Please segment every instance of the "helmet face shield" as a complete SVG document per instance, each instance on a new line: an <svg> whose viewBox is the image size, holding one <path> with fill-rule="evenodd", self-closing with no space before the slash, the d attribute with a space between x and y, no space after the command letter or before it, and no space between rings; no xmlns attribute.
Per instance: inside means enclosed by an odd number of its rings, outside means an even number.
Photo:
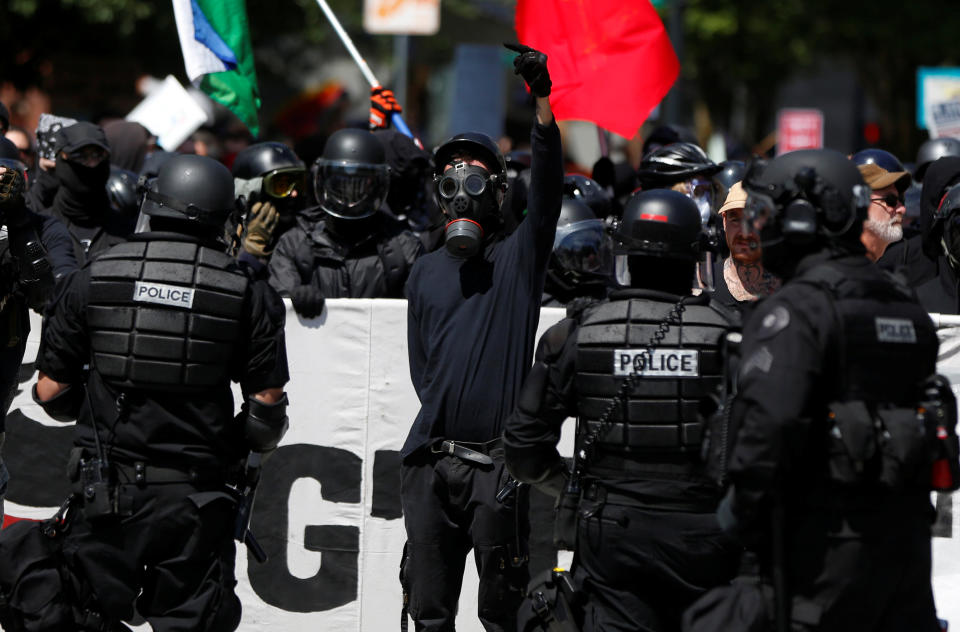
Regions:
<svg viewBox="0 0 960 632"><path fill-rule="evenodd" d="M761 235L764 228L769 228L773 225L777 212L777 207L773 199L769 196L751 192L748 196L743 215L743 230L748 234Z"/></svg>
<svg viewBox="0 0 960 632"><path fill-rule="evenodd" d="M385 201L389 186L389 168L384 164L357 163L346 161L331 161L320 159L315 166L315 190L318 202L327 213L336 217L347 219L357 219L371 216L378 211Z"/></svg>
<svg viewBox="0 0 960 632"><path fill-rule="evenodd" d="M696 203L701 216L701 220L704 225L708 224L713 207L713 198L714 190L712 182L707 179L698 177L684 183L684 193Z"/></svg>
<svg viewBox="0 0 960 632"><path fill-rule="evenodd" d="M576 275L609 278L613 271L612 242L601 220L596 219L574 222L557 229L554 244L553 253L562 268Z"/></svg>

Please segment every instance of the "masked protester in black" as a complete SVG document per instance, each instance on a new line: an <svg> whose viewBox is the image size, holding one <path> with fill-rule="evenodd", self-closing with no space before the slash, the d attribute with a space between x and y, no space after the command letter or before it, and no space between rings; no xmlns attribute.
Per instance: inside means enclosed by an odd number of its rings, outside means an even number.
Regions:
<svg viewBox="0 0 960 632"><path fill-rule="evenodd" d="M543 306L566 307L569 315L579 312L591 304L605 298L613 276L613 258L609 234L603 222L585 202L564 195L562 206L544 285Z"/></svg>
<svg viewBox="0 0 960 632"><path fill-rule="evenodd" d="M433 173L432 156L416 144L413 139L393 129L374 130L374 135L384 148L386 164L389 168L390 181L386 201L391 214L406 222L411 232L418 236L427 252L435 250L442 245L444 220L433 192Z"/></svg>
<svg viewBox="0 0 960 632"><path fill-rule="evenodd" d="M10 140L0 137L0 220L4 229L0 236L0 330L7 333L0 342L0 450L4 444L6 414L18 390L20 365L25 351L27 337L30 331L29 308L40 311L53 288L54 278L65 275L77 267L73 257L68 234L63 226L51 218L43 218L27 210L24 197L26 167L19 160L18 150ZM3 498L9 478L0 452L0 524L3 516ZM51 258L46 250L51 246L60 256Z"/></svg>
<svg viewBox="0 0 960 632"><path fill-rule="evenodd" d="M506 479L499 438L503 422L512 409L531 360L545 274L561 204L563 171L560 138L547 98L550 86L545 55L524 46L515 64L537 98L537 120L532 131L531 185L526 218L509 237L503 235L501 210L506 174L505 162L494 141L481 133L462 133L440 146L435 155L437 196L447 218L445 247L418 260L407 283L410 376L422 406L402 449L402 504L408 541L400 575L416 630L453 630L465 560L473 547L480 580L478 615L486 631L515 630L516 612L528 579L526 546L529 529L526 493L512 494L501 504L495 498Z"/></svg>
<svg viewBox="0 0 960 632"><path fill-rule="evenodd" d="M66 225L74 243L74 256L81 265L104 250L125 240L128 229L128 222L122 220L111 212L106 186L110 174L109 147L102 129L92 123L78 122L57 132L55 136L56 153L56 164L54 174L59 184L51 205L41 212L58 219Z"/></svg>
<svg viewBox="0 0 960 632"><path fill-rule="evenodd" d="M722 526L756 554L763 583L773 586L773 600L747 600L742 592L755 579L709 595L689 611L689 631L775 629L781 630L862 631L938 630L931 587L931 456L940 440L922 435L924 410L946 412L946 408L925 403L925 381L935 373L938 344L935 327L906 284L871 264L859 239L871 195L853 162L833 150L806 150L787 153L764 166L755 164L744 178L748 215L761 238L763 264L783 278L783 288L759 304L744 325L736 395L731 408L732 450L727 474L731 485L717 513ZM954 420L943 424L944 435L953 433Z"/></svg>
<svg viewBox="0 0 960 632"><path fill-rule="evenodd" d="M384 206L389 184L389 174L382 145L369 130L343 129L331 135L313 169L316 196L319 206L306 209L297 216L296 225L281 237L268 265L270 284L281 293L289 296L297 313L308 318L321 314L325 298L400 298L413 263L423 253L423 246L405 224L388 213Z"/></svg>
<svg viewBox="0 0 960 632"><path fill-rule="evenodd" d="M182 154L167 162L147 191L140 211L149 218L151 232L137 233L128 242L109 249L60 285L46 315L38 359L39 376L33 397L54 419L78 419L69 475L76 491L69 528L61 543L70 591L52 584L50 609L71 593L78 602L45 615L58 624L43 629L83 629L98 616L103 630L133 617L135 608L155 630L234 630L240 620L240 603L233 591L235 500L225 486L237 483L246 452L266 453L275 448L287 426L284 386L288 379L283 330L285 313L281 300L265 281L250 279L219 242L223 223L234 205L233 177L224 166L206 157ZM235 419L230 381L239 381L245 399L241 412ZM9 577L0 571L0 590L21 594L2 583ZM31 602L10 601L15 611Z"/></svg>
<svg viewBox="0 0 960 632"><path fill-rule="evenodd" d="M578 525L576 532L557 536L568 547L574 544L573 581L585 605L574 617L580 630L679 630L681 612L707 589L731 578L736 569L739 548L721 532L714 514L721 495L699 461L700 439L697 410L700 397L711 393L720 381L719 348L736 315L711 302L707 295L692 296L697 256L704 243L697 204L679 192L659 190L638 193L629 201L614 236L618 289L611 290L610 301L589 306L578 318L567 318L548 330L540 340L535 362L520 394L516 411L507 421L503 438L507 464L513 476L559 498L560 506L571 506L570 520ZM564 419L578 417L575 469L572 478L556 449ZM534 615L537 603L532 602L521 611L528 629L550 629ZM625 379L634 372L632 389L624 386ZM657 341L652 334L665 328L665 334ZM626 387L627 397L614 395Z"/></svg>

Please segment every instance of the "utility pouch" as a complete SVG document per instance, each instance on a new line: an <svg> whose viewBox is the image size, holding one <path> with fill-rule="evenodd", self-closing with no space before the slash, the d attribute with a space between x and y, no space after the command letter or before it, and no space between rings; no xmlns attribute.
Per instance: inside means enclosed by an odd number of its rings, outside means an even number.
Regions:
<svg viewBox="0 0 960 632"><path fill-rule="evenodd" d="M863 400L850 402L834 402L829 405L828 426L829 480L846 486L857 485L869 480L875 480L877 475L877 432L876 423Z"/></svg>
<svg viewBox="0 0 960 632"><path fill-rule="evenodd" d="M117 491L116 483L109 467L99 458L80 460L80 492L83 498L83 513L90 521L95 521L118 516Z"/></svg>
<svg viewBox="0 0 960 632"><path fill-rule="evenodd" d="M562 550L575 551L577 538L578 528L580 496L580 488L568 485L564 489L557 501L555 509L554 531L553 538L554 546Z"/></svg>
<svg viewBox="0 0 960 632"><path fill-rule="evenodd" d="M882 426L881 442L882 464L879 479L881 485L891 490L898 491L908 488L921 488L927 485L929 480L929 468L926 462L927 454L927 443L924 420L916 408L882 408L876 412Z"/></svg>

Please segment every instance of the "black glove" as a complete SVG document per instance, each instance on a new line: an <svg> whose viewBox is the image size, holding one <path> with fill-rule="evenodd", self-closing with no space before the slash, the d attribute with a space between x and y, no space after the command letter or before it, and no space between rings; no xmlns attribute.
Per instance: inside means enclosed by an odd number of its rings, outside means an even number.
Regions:
<svg viewBox="0 0 960 632"><path fill-rule="evenodd" d="M322 313L325 303L325 299L321 291L318 287L311 285L301 285L291 289L290 296L295 311L301 316L305 318L314 318Z"/></svg>
<svg viewBox="0 0 960 632"><path fill-rule="evenodd" d="M514 59L515 73L521 75L529 87L532 94L536 97L546 97L550 95L552 84L547 68L547 55L530 47L518 44L505 44L505 47L520 54Z"/></svg>

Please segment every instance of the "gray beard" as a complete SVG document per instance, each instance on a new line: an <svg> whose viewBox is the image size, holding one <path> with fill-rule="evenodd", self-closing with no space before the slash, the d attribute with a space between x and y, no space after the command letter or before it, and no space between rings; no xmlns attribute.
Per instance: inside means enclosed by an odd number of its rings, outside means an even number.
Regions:
<svg viewBox="0 0 960 632"><path fill-rule="evenodd" d="M903 236L903 232L902 225L898 224L894 224L890 221L880 221L872 219L867 219L864 223L864 229L869 231L881 240L888 244L901 240Z"/></svg>

